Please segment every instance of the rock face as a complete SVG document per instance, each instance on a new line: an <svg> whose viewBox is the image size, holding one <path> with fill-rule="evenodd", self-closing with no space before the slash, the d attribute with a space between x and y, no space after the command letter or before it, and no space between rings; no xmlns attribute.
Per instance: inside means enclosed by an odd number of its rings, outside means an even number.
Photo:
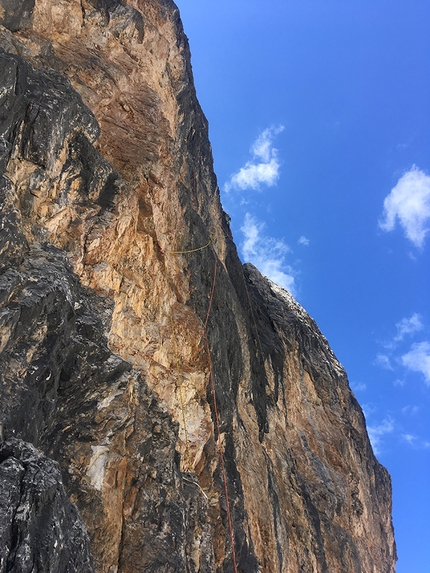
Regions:
<svg viewBox="0 0 430 573"><path fill-rule="evenodd" d="M60 468L57 463L43 456L31 445L15 438L0 445L0 540L1 546L0 571L37 571L65 573L93 573L89 539L84 524L79 516L76 508L69 500L62 484Z"/></svg>
<svg viewBox="0 0 430 573"><path fill-rule="evenodd" d="M169 0L0 0L0 377L0 411L4 442L0 450L1 494L0 571L93 571L85 528L89 536L94 568L99 573L172 572L393 573L396 559L391 516L391 487L389 475L373 456L362 412L349 388L346 375L313 321L288 293L266 279L252 265L241 265L221 208L205 120L194 91L188 46L175 4Z"/></svg>

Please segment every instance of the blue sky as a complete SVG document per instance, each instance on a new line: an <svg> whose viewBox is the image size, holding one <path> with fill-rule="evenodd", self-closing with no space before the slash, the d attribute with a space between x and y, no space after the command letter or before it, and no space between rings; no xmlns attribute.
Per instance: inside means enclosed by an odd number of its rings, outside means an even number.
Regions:
<svg viewBox="0 0 430 573"><path fill-rule="evenodd" d="M209 122L216 170L224 207L232 217L232 231L242 259L251 261L277 282L289 289L317 322L349 374L350 383L365 412L370 436L379 460L389 469L393 480L393 515L399 557L397 573L428 573L430 569L430 309L430 3L426 0L204 0L177 0L191 48L197 94Z"/></svg>

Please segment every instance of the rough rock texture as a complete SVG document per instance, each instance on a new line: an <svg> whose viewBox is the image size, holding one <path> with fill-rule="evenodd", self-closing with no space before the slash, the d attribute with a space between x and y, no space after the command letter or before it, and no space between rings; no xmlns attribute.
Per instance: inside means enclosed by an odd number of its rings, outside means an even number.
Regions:
<svg viewBox="0 0 430 573"><path fill-rule="evenodd" d="M393 573L396 559L391 518L391 487L389 475L373 456L361 410L349 388L346 376L314 322L290 295L263 277L252 265L241 265L221 208L205 121L194 92L188 46L175 4L167 0L30 0L0 0L0 229L0 412L4 438L28 441L61 466L65 491L78 509L88 531L96 572L234 572L241 572ZM49 532L52 547L76 547L76 560L91 567L80 521L61 519L74 508L62 493L43 496L50 519L62 524ZM28 525L29 545L35 547L45 525ZM24 467L17 460L8 495L13 496ZM20 571L7 544L1 558L10 560L4 571ZM8 533L14 526L13 515L2 527ZM51 565L38 565L38 571L51 571ZM36 491L45 491L42 474Z"/></svg>
<svg viewBox="0 0 430 573"><path fill-rule="evenodd" d="M85 526L75 507L69 500L62 484L60 468L56 462L45 457L31 445L16 439L0 444L0 572L25 571L61 573L94 573L92 562L89 541Z"/></svg>

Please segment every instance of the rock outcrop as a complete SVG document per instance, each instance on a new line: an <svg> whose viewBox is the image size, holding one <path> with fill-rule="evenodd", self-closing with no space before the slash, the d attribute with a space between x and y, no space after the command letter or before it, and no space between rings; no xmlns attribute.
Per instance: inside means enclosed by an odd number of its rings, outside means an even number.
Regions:
<svg viewBox="0 0 430 573"><path fill-rule="evenodd" d="M0 394L0 412L4 443L0 450L1 507L6 507L0 522L0 571L92 571L86 528L97 573L174 572L394 573L396 557L391 518L390 476L373 455L362 412L349 388L347 376L312 319L288 293L239 260L220 203L205 119L195 95L187 40L172 0L0 0Z"/></svg>
<svg viewBox="0 0 430 573"><path fill-rule="evenodd" d="M16 439L0 444L0 540L1 546L0 571L36 571L66 573L94 573L90 549L90 544L85 526L75 507L69 500L62 484L60 468L57 463L45 457L31 445Z"/></svg>

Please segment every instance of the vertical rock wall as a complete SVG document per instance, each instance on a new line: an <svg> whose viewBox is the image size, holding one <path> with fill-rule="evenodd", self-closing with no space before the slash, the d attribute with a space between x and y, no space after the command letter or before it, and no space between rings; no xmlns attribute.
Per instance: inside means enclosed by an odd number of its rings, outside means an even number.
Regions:
<svg viewBox="0 0 430 573"><path fill-rule="evenodd" d="M361 411L349 388L345 373L313 321L290 295L260 275L251 265L241 266L222 213L205 119L197 101L192 79L189 49L176 6L169 0L32 0L22 3L0 0L0 158L1 178L0 329L1 414L4 438L29 441L60 464L65 491L76 505L88 529L96 571L105 573L146 571L233 572L247 572L390 573L395 571L395 549L391 519L391 489L389 475L373 456ZM8 544L0 549L11 560Z"/></svg>

